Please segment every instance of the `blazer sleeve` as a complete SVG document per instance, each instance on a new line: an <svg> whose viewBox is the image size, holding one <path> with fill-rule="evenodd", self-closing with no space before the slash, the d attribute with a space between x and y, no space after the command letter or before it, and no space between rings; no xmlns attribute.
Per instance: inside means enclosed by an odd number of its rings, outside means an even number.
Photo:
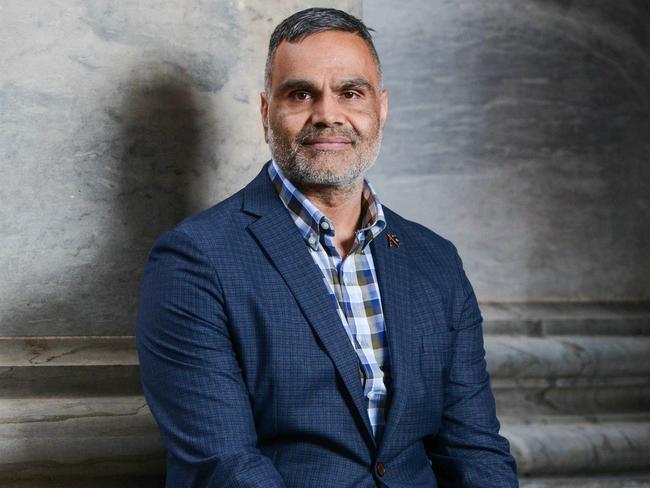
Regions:
<svg viewBox="0 0 650 488"><path fill-rule="evenodd" d="M442 420L437 436L427 440L427 451L439 484L440 488L505 488L518 487L515 459L509 454L509 442L499 434L500 426L496 416L495 402L486 367L482 328L482 319L475 295L463 269L461 260L453 247L458 279L460 283L458 295L462 297L462 303L457 304L456 322L454 326L456 336L448 379L445 388L445 400Z"/></svg>
<svg viewBox="0 0 650 488"><path fill-rule="evenodd" d="M247 389L230 339L222 292L214 266L186 234L173 230L161 237L152 250L145 268L136 336L142 383L146 399L159 428L162 440L167 450L167 486L201 488L284 488L285 484L269 458L256 449L257 436Z"/></svg>

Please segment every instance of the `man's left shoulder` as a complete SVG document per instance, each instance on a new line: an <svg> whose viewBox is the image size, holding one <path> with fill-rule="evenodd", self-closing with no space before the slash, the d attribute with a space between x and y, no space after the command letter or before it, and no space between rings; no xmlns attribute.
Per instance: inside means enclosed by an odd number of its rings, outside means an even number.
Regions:
<svg viewBox="0 0 650 488"><path fill-rule="evenodd" d="M460 322L460 317L462 308L466 302L466 298L472 294L471 287L464 272L462 262L452 242L423 225L409 220L384 207L384 212L387 224L386 232L395 235L400 243L400 248L404 253L405 263L408 268L408 272L412 293L428 303L432 300L437 301L443 305L445 319L450 328L456 328Z"/></svg>
<svg viewBox="0 0 650 488"><path fill-rule="evenodd" d="M457 254L456 248L452 242L422 224L406 219L394 211L384 205L383 208L387 224L386 232L398 238L401 247L403 243L408 249L410 253L427 256L438 259L451 260L455 261Z"/></svg>

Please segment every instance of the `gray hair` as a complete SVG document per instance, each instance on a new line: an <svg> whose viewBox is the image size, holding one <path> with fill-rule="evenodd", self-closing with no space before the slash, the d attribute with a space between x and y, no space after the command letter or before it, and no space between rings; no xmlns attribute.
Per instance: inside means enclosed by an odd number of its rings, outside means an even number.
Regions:
<svg viewBox="0 0 650 488"><path fill-rule="evenodd" d="M356 34L364 40L376 62L378 74L381 83L381 64L370 33L373 29L369 28L359 19L343 11L330 8L310 8L295 13L284 20L277 26L271 35L265 69L265 91L270 94L271 78L271 66L278 47L284 41L293 43L299 42L311 35L327 31L342 31Z"/></svg>

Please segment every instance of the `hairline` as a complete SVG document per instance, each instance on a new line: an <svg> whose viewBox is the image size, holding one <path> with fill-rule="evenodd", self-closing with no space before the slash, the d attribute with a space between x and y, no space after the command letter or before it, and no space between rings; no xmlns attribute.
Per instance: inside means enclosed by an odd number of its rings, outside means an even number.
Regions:
<svg viewBox="0 0 650 488"><path fill-rule="evenodd" d="M383 80L381 63L375 47L371 40L364 38L362 34L358 31L332 27L334 28L323 28L301 34L290 39L286 38L282 39L268 52L266 60L264 75L264 90L268 97L271 95L271 71L272 65L277 53L278 49L283 42L294 43L299 43L311 36L326 32L345 32L356 36L362 40L368 49L376 65L377 74L381 91L383 88ZM374 31L370 27L367 31Z"/></svg>

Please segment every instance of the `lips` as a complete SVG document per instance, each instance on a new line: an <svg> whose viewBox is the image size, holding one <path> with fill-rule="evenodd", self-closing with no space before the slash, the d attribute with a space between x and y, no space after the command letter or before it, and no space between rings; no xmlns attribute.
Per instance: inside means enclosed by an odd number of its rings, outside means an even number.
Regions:
<svg viewBox="0 0 650 488"><path fill-rule="evenodd" d="M341 150L346 149L350 146L351 142L348 138L335 137L331 138L327 137L317 137L319 138L310 139L304 142L303 144L314 149L323 150Z"/></svg>

